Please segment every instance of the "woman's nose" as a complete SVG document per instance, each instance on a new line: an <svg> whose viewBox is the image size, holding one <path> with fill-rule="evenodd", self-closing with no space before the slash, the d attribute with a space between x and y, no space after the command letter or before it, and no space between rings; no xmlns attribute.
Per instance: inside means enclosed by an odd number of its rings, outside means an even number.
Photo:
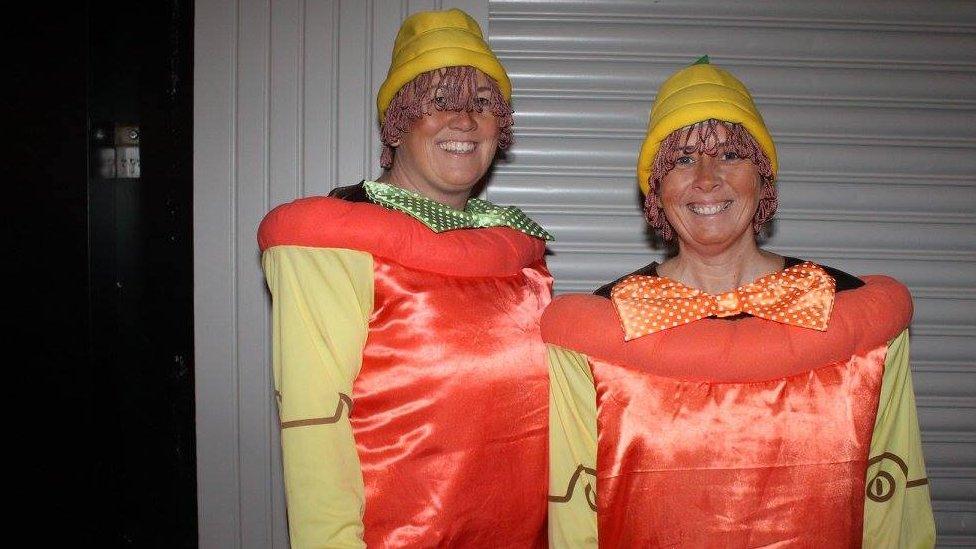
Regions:
<svg viewBox="0 0 976 549"><path fill-rule="evenodd" d="M721 184L721 179L719 175L715 159L704 154L696 167L694 184L698 188L705 192L713 190Z"/></svg>
<svg viewBox="0 0 976 549"><path fill-rule="evenodd" d="M450 128L461 131L472 131L477 128L477 122L472 112L465 110L455 111L455 113L451 120Z"/></svg>

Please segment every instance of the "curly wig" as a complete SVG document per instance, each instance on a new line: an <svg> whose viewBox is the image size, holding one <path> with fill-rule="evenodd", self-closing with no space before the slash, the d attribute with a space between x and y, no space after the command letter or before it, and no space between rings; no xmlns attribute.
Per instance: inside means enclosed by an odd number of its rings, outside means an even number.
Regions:
<svg viewBox="0 0 976 549"><path fill-rule="evenodd" d="M645 198L644 213L646 219L657 235L667 242L671 242L675 237L674 228L666 218L660 198L660 187L662 179L675 167L678 157L695 152L712 156L725 152L734 152L743 158L749 158L757 166L761 182L759 205L753 219L753 230L758 236L774 215L778 206L778 195L769 159L749 132L740 124L713 119L709 119L672 132L662 143L654 160L649 181L649 191ZM726 136L724 143L719 141L718 126L725 128ZM697 142L692 142L691 135L697 135Z"/></svg>
<svg viewBox="0 0 976 549"><path fill-rule="evenodd" d="M497 117L499 129L498 148L503 150L510 146L512 139L513 111L503 96L494 80L488 77L490 91L486 102L479 100L477 76L481 71L471 66L452 66L422 73L406 84L395 95L386 111L381 127L381 136L383 147L380 162L384 169L392 168L395 151L394 144L398 144L413 122L435 110L446 111L490 112Z"/></svg>

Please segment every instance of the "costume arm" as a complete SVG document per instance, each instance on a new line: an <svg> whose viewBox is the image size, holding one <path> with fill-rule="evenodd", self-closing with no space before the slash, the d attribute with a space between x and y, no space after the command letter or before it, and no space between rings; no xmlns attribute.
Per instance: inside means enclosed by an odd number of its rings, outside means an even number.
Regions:
<svg viewBox="0 0 976 549"><path fill-rule="evenodd" d="M364 502L364 490L359 460L349 418L352 384L359 371L373 300L372 257L364 252L292 246L275 246L263 252L263 265L273 301L273 370L281 427L281 442L291 544L297 548L364 548L362 517Z"/></svg>
<svg viewBox="0 0 976 549"><path fill-rule="evenodd" d="M596 482L596 461L597 427L596 393L590 368L586 356L548 344L548 355L550 378L550 467L549 532L550 548L574 548L597 547Z"/></svg>
<svg viewBox="0 0 976 549"><path fill-rule="evenodd" d="M923 456L909 362L908 330L905 330L889 344L882 384L881 395L871 445L864 508L863 546L867 548L932 548L935 544L935 529Z"/></svg>

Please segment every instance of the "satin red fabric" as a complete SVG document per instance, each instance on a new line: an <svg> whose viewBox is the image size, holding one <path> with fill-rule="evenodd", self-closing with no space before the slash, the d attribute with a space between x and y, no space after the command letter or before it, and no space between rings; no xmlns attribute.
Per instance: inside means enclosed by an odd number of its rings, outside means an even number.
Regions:
<svg viewBox="0 0 976 549"><path fill-rule="evenodd" d="M597 501L600 547L857 547L861 545L866 469L888 342L908 326L912 312L911 298L906 287L886 276L864 276L865 286L837 293L827 331L821 332L751 317L737 320L704 319L625 342L623 330L610 300L595 296L562 296L546 310L542 321L544 341L586 354L596 382L598 414Z"/></svg>
<svg viewBox="0 0 976 549"><path fill-rule="evenodd" d="M600 547L857 547L861 544L865 473L887 348L882 346L844 361L782 379L747 383L714 383L676 380L597 360L590 360L597 386L598 411L598 506L608 511L599 513Z"/></svg>
<svg viewBox="0 0 976 549"><path fill-rule="evenodd" d="M507 276L461 277L416 270L375 257L375 304L363 357L363 366L353 388L354 407L350 417L362 466L366 492L365 541L369 547L545 547L547 476L548 377L538 320L549 299L551 279L542 261Z"/></svg>

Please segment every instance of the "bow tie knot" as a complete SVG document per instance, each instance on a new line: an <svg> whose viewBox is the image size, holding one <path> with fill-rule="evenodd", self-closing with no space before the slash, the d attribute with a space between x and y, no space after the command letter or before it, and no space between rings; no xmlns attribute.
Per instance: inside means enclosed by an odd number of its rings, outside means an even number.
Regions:
<svg viewBox="0 0 976 549"><path fill-rule="evenodd" d="M720 317L733 316L742 312L739 296L736 291L728 292L715 297L716 315Z"/></svg>

